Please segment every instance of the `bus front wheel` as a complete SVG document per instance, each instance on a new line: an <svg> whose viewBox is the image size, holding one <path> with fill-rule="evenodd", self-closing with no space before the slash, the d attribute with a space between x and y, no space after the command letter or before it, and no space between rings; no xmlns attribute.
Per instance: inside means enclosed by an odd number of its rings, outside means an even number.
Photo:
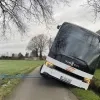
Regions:
<svg viewBox="0 0 100 100"><path fill-rule="evenodd" d="M40 75L44 78L48 79L49 78L48 75L44 74L46 73L41 73L41 68L42 70L43 64L40 69Z"/></svg>

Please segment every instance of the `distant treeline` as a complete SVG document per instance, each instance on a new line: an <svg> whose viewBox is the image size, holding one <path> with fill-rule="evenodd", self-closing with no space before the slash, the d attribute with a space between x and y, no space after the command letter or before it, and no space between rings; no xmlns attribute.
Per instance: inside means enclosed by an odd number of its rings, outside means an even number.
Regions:
<svg viewBox="0 0 100 100"><path fill-rule="evenodd" d="M14 54L14 53L10 56L4 55L0 56L0 60L21 60L28 59L32 59L36 60L41 58L34 53L37 53L32 51L31 53L27 53L27 51L25 55L21 54L23 53ZM41 60L46 59L45 55L44 57L43 55Z"/></svg>
<svg viewBox="0 0 100 100"><path fill-rule="evenodd" d="M20 59L18 57L14 58L14 57L5 56L2 56L1 55L0 60L15 60Z"/></svg>
<svg viewBox="0 0 100 100"><path fill-rule="evenodd" d="M22 53L16 54L13 53L12 56L10 56L2 55L0 58L2 60L12 60L23 59L27 56L25 54L25 57Z"/></svg>

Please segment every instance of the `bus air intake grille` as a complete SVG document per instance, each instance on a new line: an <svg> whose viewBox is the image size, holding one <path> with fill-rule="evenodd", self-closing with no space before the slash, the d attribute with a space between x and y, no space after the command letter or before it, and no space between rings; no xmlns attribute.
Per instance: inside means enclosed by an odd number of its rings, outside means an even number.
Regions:
<svg viewBox="0 0 100 100"><path fill-rule="evenodd" d="M70 72L61 68L57 66L54 66L54 70L55 68L56 70L68 75L78 79L84 81L84 77L82 77L73 73Z"/></svg>

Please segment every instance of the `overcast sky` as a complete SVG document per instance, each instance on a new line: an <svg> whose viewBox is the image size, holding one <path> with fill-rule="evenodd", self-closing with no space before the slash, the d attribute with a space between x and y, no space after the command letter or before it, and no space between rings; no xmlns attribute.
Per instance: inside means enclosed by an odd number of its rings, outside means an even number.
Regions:
<svg viewBox="0 0 100 100"><path fill-rule="evenodd" d="M50 29L46 29L44 24L40 25L39 23L35 23L31 21L32 22L28 23L28 28L27 35L23 37L22 38L19 34L12 37L14 38L6 40L5 41L1 40L0 43L0 55L5 54L17 53L22 52L24 55L26 51L26 47L29 41L32 37L33 36L37 35L38 34L45 33L45 34L54 36L56 35L58 30L56 29L58 28L56 28L58 24L60 25L64 22L69 22L74 23L81 26L86 28L95 32L99 30L100 28L100 19L94 20L94 15L95 14L91 13L91 9L90 9L85 6L81 6L84 5L86 0L71 0L73 1L69 4L71 6L64 5L66 6L62 5L59 6L57 4L54 8L54 14L53 16L55 20L50 26L51 26Z"/></svg>

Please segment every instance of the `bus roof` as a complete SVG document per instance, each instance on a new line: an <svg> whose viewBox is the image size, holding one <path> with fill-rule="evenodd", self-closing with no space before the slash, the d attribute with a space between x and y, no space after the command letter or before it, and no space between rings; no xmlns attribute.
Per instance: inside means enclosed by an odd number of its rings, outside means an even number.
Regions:
<svg viewBox="0 0 100 100"><path fill-rule="evenodd" d="M70 24L70 25L78 27L83 29L96 36L99 36L100 38L100 35L92 31L85 28L78 25L67 22L64 22L61 26L65 24Z"/></svg>

